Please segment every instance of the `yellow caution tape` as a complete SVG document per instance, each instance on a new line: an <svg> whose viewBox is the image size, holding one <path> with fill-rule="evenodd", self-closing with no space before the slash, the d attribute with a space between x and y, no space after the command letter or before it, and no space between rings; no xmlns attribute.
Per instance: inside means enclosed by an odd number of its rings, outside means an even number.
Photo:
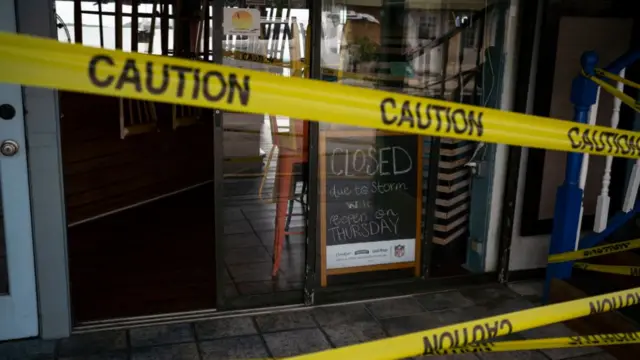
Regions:
<svg viewBox="0 0 640 360"><path fill-rule="evenodd" d="M613 96L621 100L625 104L629 106L636 111L640 112L640 104L636 102L636 100L630 96L619 90L614 86L605 81L600 79L596 76L592 75L582 72L583 75L600 86L603 89L609 93Z"/></svg>
<svg viewBox="0 0 640 360"><path fill-rule="evenodd" d="M640 135L634 132L580 124L573 122L526 115L432 99L299 78L287 78L267 73L177 58L108 50L23 35L0 33L0 82L52 88L63 90L242 112L281 115L299 119L423 135L564 151L569 151L634 158L640 158Z"/></svg>
<svg viewBox="0 0 640 360"><path fill-rule="evenodd" d="M633 249L640 248L640 239L626 241L604 245L591 248L557 254L553 254L548 257L548 263L556 263L583 259L596 257L625 251Z"/></svg>
<svg viewBox="0 0 640 360"><path fill-rule="evenodd" d="M525 340L506 341L477 343L463 347L444 350L435 350L431 353L424 355L443 355L486 352L498 352L536 350L564 348L587 347L597 347L628 344L640 343L640 332L603 334L581 336L576 336L557 338L552 338Z"/></svg>
<svg viewBox="0 0 640 360"><path fill-rule="evenodd" d="M279 59L259 54L237 51L225 51L223 56L231 57L237 60L260 63L276 66L291 68L293 63L285 62Z"/></svg>
<svg viewBox="0 0 640 360"><path fill-rule="evenodd" d="M614 81L619 82L636 89L640 89L640 84L636 83L632 81L615 74L606 71L602 69L596 68L595 72L597 76L604 77Z"/></svg>
<svg viewBox="0 0 640 360"><path fill-rule="evenodd" d="M580 269L589 271L609 273L614 274L634 276L640 276L640 267L636 266L624 266L610 265L592 264L580 262L576 262L573 266Z"/></svg>
<svg viewBox="0 0 640 360"><path fill-rule="evenodd" d="M395 337L294 357L289 359L313 360L354 359L383 360L398 359L429 354L439 351L455 348L464 348L473 343L485 342L492 339L525 330L586 316L611 311L640 303L640 287L627 290L551 305L485 318Z"/></svg>

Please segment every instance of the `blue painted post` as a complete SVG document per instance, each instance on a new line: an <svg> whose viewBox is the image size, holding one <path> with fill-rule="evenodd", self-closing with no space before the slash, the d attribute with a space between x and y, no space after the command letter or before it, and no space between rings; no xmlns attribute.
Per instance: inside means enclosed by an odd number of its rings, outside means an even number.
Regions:
<svg viewBox="0 0 640 360"><path fill-rule="evenodd" d="M554 212L554 220L549 253L556 254L574 250L577 233L583 192L579 185L580 174L583 155L579 153L568 153L567 157L565 179L563 184L558 188ZM572 81L571 101L574 106L574 121L587 124L590 107L595 103L597 91L597 85L580 74ZM573 263L569 262L549 264L547 268L544 295L545 303L549 300L550 283L552 278L563 279L570 278ZM593 74L599 58L595 52L585 52L581 58L581 64L584 71L588 74Z"/></svg>
<svg viewBox="0 0 640 360"><path fill-rule="evenodd" d="M630 50L615 60L604 69L607 71L615 74L619 74L622 69L626 68L634 63L640 59L640 50L634 49L635 50Z"/></svg>

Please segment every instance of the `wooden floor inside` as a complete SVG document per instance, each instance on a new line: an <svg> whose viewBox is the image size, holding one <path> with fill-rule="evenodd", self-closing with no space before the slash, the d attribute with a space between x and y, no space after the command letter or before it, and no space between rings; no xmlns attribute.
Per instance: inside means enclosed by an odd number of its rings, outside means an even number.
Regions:
<svg viewBox="0 0 640 360"><path fill-rule="evenodd" d="M93 221L68 228L68 232L72 305L74 318L77 322L215 308L216 283L213 218L214 214L213 185L204 186Z"/></svg>

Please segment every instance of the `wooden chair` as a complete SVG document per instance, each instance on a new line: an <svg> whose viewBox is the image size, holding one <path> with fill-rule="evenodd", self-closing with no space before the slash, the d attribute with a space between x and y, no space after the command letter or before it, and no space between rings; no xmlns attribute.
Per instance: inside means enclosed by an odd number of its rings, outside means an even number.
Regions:
<svg viewBox="0 0 640 360"><path fill-rule="evenodd" d="M266 182L269 178L269 171L271 163L276 152L281 145L286 153L290 153L293 151L304 151L299 147L300 139L291 139L297 137L302 136L304 142L304 128L302 129L303 134L297 134L294 126L292 130L292 122L301 122L298 120L290 120L284 130L279 125L276 116L269 115L272 142L272 146L268 155L258 193L259 199L265 201L263 194ZM289 200L285 227L285 231L288 232L293 214L293 209L297 201L303 206L303 212L301 215L306 216L306 204L305 195L307 190L308 184L306 177L307 170L305 162L295 162L292 173L282 173L276 170L276 183L278 176L292 176L291 189L288 195ZM280 194L279 195L275 188L269 202L276 203L278 202ZM299 184L302 185L301 194L296 194L295 192ZM286 234L285 239L287 241L290 234Z"/></svg>
<svg viewBox="0 0 640 360"><path fill-rule="evenodd" d="M200 0L199 11L199 18L192 17L188 21L188 26L177 20L174 32L174 43L176 49L183 49L186 55L191 56L198 60L209 61L209 37L206 35L209 30L208 19L209 0ZM202 120L203 113L202 109L194 106L180 105L172 104L172 129L175 130L181 127L185 127L203 123ZM182 1L176 2L176 13L181 15L183 5ZM183 32L185 31L189 32L190 43L184 45Z"/></svg>
<svg viewBox="0 0 640 360"><path fill-rule="evenodd" d="M158 132L158 118L156 110L156 106L154 102L119 98L119 107L120 138L124 140L127 136L153 132ZM146 53L150 54L153 52L153 44L156 26L156 11L158 4L157 0L153 2L149 38L149 46ZM137 51L139 39L137 35L137 28L132 30L132 50ZM137 5L135 5L135 10L132 17L137 25L138 20L137 9ZM119 38L117 43L122 43L122 32L118 31L116 35ZM117 16L119 22L122 22L122 13ZM101 43L103 43L102 36L101 30ZM101 3L98 2L100 10Z"/></svg>
<svg viewBox="0 0 640 360"><path fill-rule="evenodd" d="M197 124L202 124L201 120L202 118L202 108L191 106L181 105L177 105L173 104L172 107L172 125L173 131L180 127L191 126Z"/></svg>
<svg viewBox="0 0 640 360"><path fill-rule="evenodd" d="M153 102L119 98L120 139L125 139L127 136L158 131L157 124L157 116L155 104Z"/></svg>

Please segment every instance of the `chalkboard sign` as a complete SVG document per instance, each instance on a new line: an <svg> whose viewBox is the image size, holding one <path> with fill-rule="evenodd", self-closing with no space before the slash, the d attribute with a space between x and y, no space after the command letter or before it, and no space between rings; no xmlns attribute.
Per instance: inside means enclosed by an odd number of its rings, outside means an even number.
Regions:
<svg viewBox="0 0 640 360"><path fill-rule="evenodd" d="M321 284L326 287L326 276L367 271L385 270L414 267L418 275L419 264L422 187L422 143L417 136L364 130L354 131L327 130L320 134L320 161L322 269Z"/></svg>

